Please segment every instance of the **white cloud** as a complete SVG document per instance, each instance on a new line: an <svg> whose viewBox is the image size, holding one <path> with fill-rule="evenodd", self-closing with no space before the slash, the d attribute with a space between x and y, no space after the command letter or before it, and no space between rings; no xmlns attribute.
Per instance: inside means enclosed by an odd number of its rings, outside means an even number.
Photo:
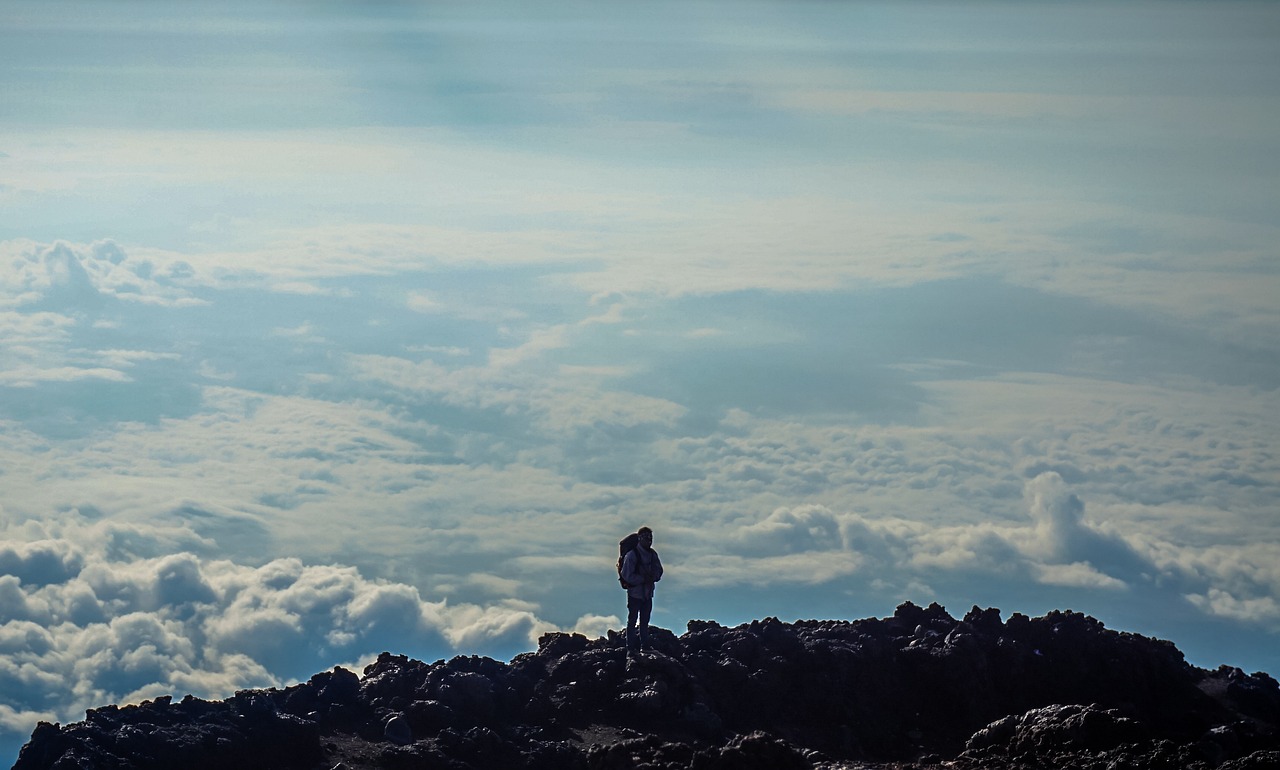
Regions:
<svg viewBox="0 0 1280 770"><path fill-rule="evenodd" d="M571 629L573 633L581 634L591 639L604 637L609 630L616 630L625 626L623 620L616 615L607 615L587 614L578 619Z"/></svg>
<svg viewBox="0 0 1280 770"><path fill-rule="evenodd" d="M106 298L165 306L189 306L204 303L190 294L189 288L205 282L191 264L179 255L148 252L147 257L134 257L113 241L100 241L89 244L76 244L60 241L47 245L25 240L0 241L0 307L34 307L66 313L93 313L101 310Z"/></svg>
<svg viewBox="0 0 1280 770"><path fill-rule="evenodd" d="M680 583L694 588L723 590L727 587L746 586L761 588L816 586L856 575L866 563L856 554L843 551L820 551L793 554L750 557L711 553L701 554L699 558L679 563L677 569L671 569L672 575L679 574Z"/></svg>
<svg viewBox="0 0 1280 770"><path fill-rule="evenodd" d="M15 709L7 704L0 704L0 725L4 730L22 735L28 735L35 724L41 721L53 722L57 720L57 712L51 710L45 711L23 710Z"/></svg>
<svg viewBox="0 0 1280 770"><path fill-rule="evenodd" d="M35 387L41 383L54 382L71 382L83 380L101 380L119 382L128 382L131 378L124 372L114 369L96 367L90 368L64 367L44 368L24 367L0 372L0 385L28 388Z"/></svg>
<svg viewBox="0 0 1280 770"><path fill-rule="evenodd" d="M1043 564L1035 565L1034 570L1038 581L1048 585L1093 589L1122 589L1126 587L1126 582L1099 572L1086 562L1076 562L1069 564Z"/></svg>
<svg viewBox="0 0 1280 770"><path fill-rule="evenodd" d="M96 355L105 363L110 364L112 368L121 369L131 367L140 361L179 360L181 355L174 353L164 353L142 350L131 350L108 349L96 351Z"/></svg>
<svg viewBox="0 0 1280 770"><path fill-rule="evenodd" d="M1076 547L1076 541L1083 525L1084 503L1068 490L1060 475L1051 472L1038 475L1027 484L1027 495L1030 500L1030 512L1036 527L1036 545L1049 557L1059 559L1068 556Z"/></svg>
<svg viewBox="0 0 1280 770"><path fill-rule="evenodd" d="M415 312L422 313L434 313L443 312L444 308L440 301L434 297L432 293L420 291L410 292L406 302L407 306Z"/></svg>
<svg viewBox="0 0 1280 770"><path fill-rule="evenodd" d="M1219 588L1212 588L1203 594L1188 594L1187 599L1203 610L1216 616L1253 623L1265 623L1274 626L1280 621L1280 603L1272 596L1262 596L1250 598L1239 598Z"/></svg>
<svg viewBox="0 0 1280 770"><path fill-rule="evenodd" d="M527 649L536 644L536 639L543 634L558 629L552 624L539 620L533 612L523 608L498 606L483 608L474 606L450 607L441 611L448 624L444 632L450 643L457 649L472 650L482 654L490 653L496 649Z"/></svg>
<svg viewBox="0 0 1280 770"><path fill-rule="evenodd" d="M797 508L778 508L764 519L741 529L737 535L746 553L763 555L835 550L845 548L838 519L831 511L822 506L804 506Z"/></svg>
<svg viewBox="0 0 1280 770"><path fill-rule="evenodd" d="M303 323L298 326L289 328L281 327L276 328L271 331L272 335L285 338L308 339L313 341L320 339L315 334L315 327L310 323Z"/></svg>
<svg viewBox="0 0 1280 770"><path fill-rule="evenodd" d="M30 731L36 719L73 720L85 707L188 692L205 697L224 697L239 688L281 684L344 660L357 660L387 649L433 658L454 651L490 651L503 654L530 648L540 634L557 627L539 619L534 605L507 602L487 607L424 601L415 587L366 579L352 567L302 564L298 559L280 559L255 567L183 553L121 562L109 559L99 525L67 529L77 539L39 541L6 546L0 561L0 605L6 620L0 624L0 689L7 699L0 726L18 732ZM599 627L601 618L583 618L584 626ZM15 571L40 578L30 582L15 575Z"/></svg>
<svg viewBox="0 0 1280 770"><path fill-rule="evenodd" d="M24 313L13 310L0 310L0 386L32 388L42 383L86 380L129 381L129 376L122 370L139 358L137 354L127 361L120 351L105 351L94 355L69 349L72 333L79 323L73 316L46 311ZM90 360L107 366L84 366Z"/></svg>
<svg viewBox="0 0 1280 770"><path fill-rule="evenodd" d="M1025 490L1028 520L999 525L986 522L957 525L931 525L910 519L874 518L813 505L776 509L760 521L735 529L735 548L747 557L703 556L689 566L698 585L714 585L723 582L825 582L843 574L882 575L897 573L902 583L928 579L930 574L985 575L998 579L1024 577L1045 585L1092 590L1123 590L1131 579L1150 583L1169 571L1135 552L1125 541L1091 526L1084 518L1084 504L1056 473L1045 473L1027 481ZM1098 559L1117 574L1110 574L1088 560Z"/></svg>
<svg viewBox="0 0 1280 770"><path fill-rule="evenodd" d="M414 362L407 359L383 356L352 356L348 359L355 377L385 385L402 394L438 399L447 404L472 409L501 409L511 414L530 415L549 435L597 425L632 427L644 425L669 426L685 413L685 408L664 399L605 389L599 383L618 374L616 369L591 370L578 367L557 367L545 375L515 366L564 345L565 329L549 332L518 348L491 353L489 365L451 368L430 360Z"/></svg>
<svg viewBox="0 0 1280 770"><path fill-rule="evenodd" d="M948 526L933 528L918 527L905 538L905 548L910 554L910 564L914 567L932 570L1002 574L1024 570L1028 559L1011 541L1022 529L1015 527L998 528L984 523L964 526Z"/></svg>
<svg viewBox="0 0 1280 770"><path fill-rule="evenodd" d="M39 540L25 543L7 543L0 546L0 574L15 576L25 584L37 586L64 582L81 570L83 559L79 551L63 540Z"/></svg>

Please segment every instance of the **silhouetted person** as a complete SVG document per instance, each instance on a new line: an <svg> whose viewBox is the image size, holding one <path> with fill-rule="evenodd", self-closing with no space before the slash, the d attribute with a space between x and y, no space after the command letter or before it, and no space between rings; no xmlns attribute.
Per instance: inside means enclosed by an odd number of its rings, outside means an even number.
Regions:
<svg viewBox="0 0 1280 770"><path fill-rule="evenodd" d="M652 611L655 585L662 577L663 568L657 552L652 548L653 536L651 528L643 527L637 531L636 545L623 556L620 575L627 587L627 599L628 616L626 632L626 641L629 652L649 648L649 623Z"/></svg>

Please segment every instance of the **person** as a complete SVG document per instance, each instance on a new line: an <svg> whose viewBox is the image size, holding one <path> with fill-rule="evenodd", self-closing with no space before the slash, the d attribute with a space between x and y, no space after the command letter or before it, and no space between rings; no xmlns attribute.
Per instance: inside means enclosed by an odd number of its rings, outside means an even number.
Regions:
<svg viewBox="0 0 1280 770"><path fill-rule="evenodd" d="M653 534L649 527L641 527L637 532L637 545L623 557L621 576L627 585L627 602L628 616L626 632L627 651L633 652L639 649L649 649L649 623L652 611L655 585L662 577L663 569L658 553L652 548Z"/></svg>

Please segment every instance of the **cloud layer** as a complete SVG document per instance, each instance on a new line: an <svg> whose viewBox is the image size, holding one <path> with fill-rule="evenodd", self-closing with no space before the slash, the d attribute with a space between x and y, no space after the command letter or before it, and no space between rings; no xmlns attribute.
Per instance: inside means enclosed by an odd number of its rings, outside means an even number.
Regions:
<svg viewBox="0 0 1280 770"><path fill-rule="evenodd" d="M441 292L449 272L387 296L383 280L314 294L189 279L186 300L157 284L158 303L122 296L94 263L113 253L112 272L135 261L119 246L19 243L2 375L5 546L0 551L5 723L16 743L36 719L74 719L83 708L174 692L214 696L244 687L277 684L388 649L429 658L461 652L511 656L551 627L601 633L619 622L610 565L617 537L642 522L656 527L672 579L664 582L658 621L677 628L690 616L736 621L762 614L865 615L885 612L902 599L987 603L1032 612L1068 604L1123 626L1176 638L1198 663L1266 658L1280 624L1280 576L1270 506L1280 485L1270 372L1229 351L1230 377L1199 379L1184 355L1199 345L1191 335L1164 350L1146 343L1142 376L1104 356L1114 339L1162 340L1160 323L1112 312L1070 321L1090 307L996 283L933 283L796 300L790 293L676 298L578 295L547 309L530 293L496 314L471 306L422 305L421 297L511 293L521 276L487 276ZM956 346L963 333L995 334L986 309L1001 308L1040 332L991 338L983 347ZM948 304L958 329L941 334L911 318ZM842 330L870 325L895 338L893 347ZM1237 645L1226 649L1216 629L1225 623Z"/></svg>
<svg viewBox="0 0 1280 770"><path fill-rule="evenodd" d="M240 687L277 684L387 649L420 656L521 652L545 628L616 628L622 598L611 573L617 539L640 524L653 526L667 567L655 618L678 631L688 618L884 615L905 598L1034 613L1069 606L1122 628L1173 638L1195 663L1279 670L1280 333L1277 178L1276 7L1268 4L1075 5L700 3L505 6L497 16L455 4L328 4L301 23L291 6L166 7L101 0L91 9L16 0L0 36L7 77L0 117L0 715L10 752L38 718L75 719L83 708L171 692L220 696Z"/></svg>
<svg viewBox="0 0 1280 770"><path fill-rule="evenodd" d="M0 610L6 620L0 627L0 686L6 694L5 731L30 732L33 718L66 721L97 705L178 693L220 698L236 689L282 685L339 662L354 666L388 648L431 660L461 651L502 655L530 647L551 625L539 619L529 605L511 601L481 606L426 600L409 585L366 579L353 566L305 565L296 558L276 559L255 567L178 550L162 556L137 557L134 550L173 550L174 540L200 541L190 530L148 532L140 527L123 530L110 522L94 522L76 513L58 519L64 536L6 546L0 553ZM131 553L120 553L117 545L128 539Z"/></svg>

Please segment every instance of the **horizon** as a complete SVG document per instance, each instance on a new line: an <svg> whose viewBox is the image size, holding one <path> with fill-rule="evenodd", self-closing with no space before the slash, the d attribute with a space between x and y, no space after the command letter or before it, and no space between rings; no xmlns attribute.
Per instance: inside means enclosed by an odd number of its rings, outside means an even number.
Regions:
<svg viewBox="0 0 1280 770"><path fill-rule="evenodd" d="M15 754L37 720L78 721L86 708L168 695L225 698L237 689L278 686L388 651L428 661L471 653L508 660L554 629L600 636L626 618L613 567L618 539L648 524L666 568L652 622L680 633L688 620L884 618L906 600L963 617L971 605L1034 616L1069 608L1117 629L1173 641L1193 665L1280 673L1280 82L1280 6L1268 3L748 2L620 3L219 2L162 6L133 0L10 1L0 17L0 758Z"/></svg>

